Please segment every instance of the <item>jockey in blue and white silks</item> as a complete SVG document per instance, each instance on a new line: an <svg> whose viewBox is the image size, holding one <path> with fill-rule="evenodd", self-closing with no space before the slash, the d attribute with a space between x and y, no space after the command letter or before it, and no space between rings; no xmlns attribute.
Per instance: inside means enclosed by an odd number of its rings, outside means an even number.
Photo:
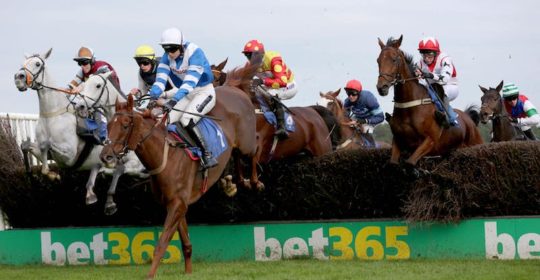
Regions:
<svg viewBox="0 0 540 280"><path fill-rule="evenodd" d="M214 78L210 68L210 65L203 51L195 44L185 41L181 32L176 28L169 28L163 32L160 45L164 48L165 52L161 59L157 71L156 80L149 92L152 99L157 99L161 97L169 99L164 106L164 110L170 112L170 122L173 123L179 121L197 143L202 150L207 150L202 136L196 125L200 119L200 115L206 114L215 106L216 100L216 94L212 83ZM208 154L203 153L203 166L208 168L216 165L217 161ZM168 81L169 79L176 88L166 93L171 96L162 96Z"/></svg>

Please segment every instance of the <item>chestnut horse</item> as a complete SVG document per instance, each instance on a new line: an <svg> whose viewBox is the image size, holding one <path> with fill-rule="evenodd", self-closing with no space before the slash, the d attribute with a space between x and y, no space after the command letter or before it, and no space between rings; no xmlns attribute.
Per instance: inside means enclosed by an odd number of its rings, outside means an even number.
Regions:
<svg viewBox="0 0 540 280"><path fill-rule="evenodd" d="M320 98L317 102L317 104L326 108L332 112L340 125L337 129L341 136L337 150L352 150L356 149L367 148L366 142L362 135L362 127L353 127L348 124L351 120L346 114L343 106L343 102L338 98L341 89L324 93L320 92ZM391 145L385 142L380 141L376 141L376 148L391 148Z"/></svg>
<svg viewBox="0 0 540 280"><path fill-rule="evenodd" d="M517 140L526 140L528 139L519 127L512 125L510 117L504 107L503 100L501 97L500 92L503 86L503 82L502 80L496 88L491 88L487 89L481 86L479 86L484 95L480 98L482 103L480 113L480 119L484 124L491 120L492 122L492 134L493 132L492 142L510 141Z"/></svg>
<svg viewBox="0 0 540 280"><path fill-rule="evenodd" d="M220 86L223 85L226 79L226 74L223 70L228 60L228 58L222 62L216 66L217 65L212 64L211 67L212 72L214 76L214 80L213 83L214 87Z"/></svg>
<svg viewBox="0 0 540 280"><path fill-rule="evenodd" d="M445 130L435 121L434 114L436 109L428 94L427 89L419 83L414 74L415 65L411 57L399 49L403 36L396 40L390 38L386 45L378 38L378 42L381 48L381 52L377 60L379 68L379 74L377 84L378 93L382 96L387 96L390 87L394 86L394 106L393 115L389 121L393 136L392 149L390 163L397 165L402 152L413 152L406 161L407 167L412 169L417 175L417 171L414 167L421 158L427 155L445 155L454 149L479 144L483 142L476 123L470 118L477 112L471 109L467 110L467 114L459 110L455 110L458 115L459 126L453 126Z"/></svg>
<svg viewBox="0 0 540 280"><path fill-rule="evenodd" d="M236 68L226 73L214 66L212 67L213 71L219 71L219 77L226 77L225 81L223 85L240 88L245 94L251 98L252 102L256 109L258 149L255 157L251 158L251 176L248 184L244 177L242 168L237 163L239 181L244 183L245 187L254 187L260 190L264 188L264 184L258 180L258 176L257 165L262 164L292 156L305 152L312 156L319 156L333 152L333 146L336 145L340 138L339 133L339 123L332 113L327 109L321 106L297 107L291 107L289 112L295 123L295 131L289 133L289 138L279 141L274 135L275 129L273 125L269 124L261 111L261 107L255 92L250 83L246 84L242 76L247 76L242 72L247 71L253 71L257 67L256 63L263 59L255 54L245 68Z"/></svg>
<svg viewBox="0 0 540 280"><path fill-rule="evenodd" d="M238 150L242 155L254 155L257 149L255 118L254 108L249 99L242 91L233 87L223 86L216 89L216 106L207 114L221 120L219 123L229 146L217 159L219 163L216 167L208 169L206 178L199 170L200 164L197 160L192 159L185 149L185 145L177 142L169 135L163 122L152 115L149 110L142 113L133 110L134 104L133 98L130 94L127 103L117 103L115 116L109 124L109 136L111 143L105 146L101 154L101 159L106 163L110 163L129 150L133 150L150 173L153 190L156 196L160 198L167 211L163 232L155 249L151 267L147 277L153 278L160 262L175 231L178 231L182 244L186 273L192 273L192 246L189 238L186 217L188 206L198 200L206 190L206 186L212 186L218 180L230 158L233 148Z"/></svg>

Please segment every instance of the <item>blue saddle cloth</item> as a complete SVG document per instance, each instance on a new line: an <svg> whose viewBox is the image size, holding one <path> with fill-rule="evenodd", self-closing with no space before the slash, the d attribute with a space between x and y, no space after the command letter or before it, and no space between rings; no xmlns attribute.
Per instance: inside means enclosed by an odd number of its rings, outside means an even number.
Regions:
<svg viewBox="0 0 540 280"><path fill-rule="evenodd" d="M435 105L437 110L443 112L445 112L444 103L443 105L437 95L437 93L429 83L427 89L430 97L430 98ZM453 124L458 124L457 118L457 114L451 106L449 103L448 106L447 110L449 122Z"/></svg>
<svg viewBox="0 0 540 280"><path fill-rule="evenodd" d="M261 95L257 95L257 98L261 107L261 109L264 115L267 122L275 127L277 127L277 119L274 113L270 108L266 101ZM285 111L285 126L286 130L290 132L294 132L295 130L295 124L294 119L293 119L291 114L287 111Z"/></svg>
<svg viewBox="0 0 540 280"><path fill-rule="evenodd" d="M228 147L228 143L226 138L221 127L212 120L207 118L201 118L199 122L196 125L201 133L208 150L212 155L213 157L217 157L223 153ZM177 133L177 129L176 124L168 124L167 128L169 132ZM190 149L200 157L202 154L199 147L195 147Z"/></svg>

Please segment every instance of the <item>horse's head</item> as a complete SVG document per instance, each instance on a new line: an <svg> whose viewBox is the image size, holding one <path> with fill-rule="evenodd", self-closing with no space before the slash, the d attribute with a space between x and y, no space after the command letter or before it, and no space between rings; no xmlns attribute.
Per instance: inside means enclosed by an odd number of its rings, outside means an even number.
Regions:
<svg viewBox="0 0 540 280"><path fill-rule="evenodd" d="M341 88L335 91L331 91L324 93L320 92L320 99L315 103L318 105L324 107L328 109L337 116L339 110L341 109L342 105L341 101L337 98L341 90Z"/></svg>
<svg viewBox="0 0 540 280"><path fill-rule="evenodd" d="M116 89L112 83L110 79L112 72L108 72L91 75L86 82L85 80L84 86L80 94L81 99L79 101L76 105L76 110L84 110L90 108L96 108L100 107L105 108L115 102L117 94L111 97L111 93L115 92L118 93Z"/></svg>
<svg viewBox="0 0 540 280"><path fill-rule="evenodd" d="M503 86L503 81L501 81L499 85L495 88L491 88L487 89L481 86L479 86L483 94L481 98L481 102L480 119L484 124L502 112L502 101L501 97L500 92Z"/></svg>
<svg viewBox="0 0 540 280"><path fill-rule="evenodd" d="M404 63L404 54L399 48L403 38L403 34L397 39L389 38L386 45L378 37L378 42L381 48L381 52L377 60L379 68L379 74L377 84L377 90L381 96L386 96L390 88L404 78L403 67Z"/></svg>
<svg viewBox="0 0 540 280"><path fill-rule="evenodd" d="M214 79L213 83L214 87L220 86L223 85L226 79L226 74L223 70L228 60L228 58L222 62L216 66L216 65L213 64L210 66L213 74L214 75Z"/></svg>
<svg viewBox="0 0 540 280"><path fill-rule="evenodd" d="M26 91L28 87L36 90L40 88L44 81L45 73L45 61L50 55L52 51L52 48L43 54L35 54L30 56L26 55L22 67L16 72L14 76L14 80L15 84L19 91Z"/></svg>
<svg viewBox="0 0 540 280"><path fill-rule="evenodd" d="M144 118L151 114L149 110L142 113L134 110L134 100L132 95L129 95L127 102L121 102L117 100L115 107L116 111L114 116L108 125L108 141L101 152L100 157L103 162L110 167L114 165L118 159L122 158L130 150L135 150L146 138L142 135L146 130L144 126Z"/></svg>

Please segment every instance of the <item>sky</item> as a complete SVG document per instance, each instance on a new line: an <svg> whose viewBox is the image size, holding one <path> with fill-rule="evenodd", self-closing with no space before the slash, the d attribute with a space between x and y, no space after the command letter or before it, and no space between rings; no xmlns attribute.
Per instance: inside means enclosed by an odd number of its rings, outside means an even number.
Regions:
<svg viewBox="0 0 540 280"><path fill-rule="evenodd" d="M0 113L39 113L36 91L19 92L14 85L13 76L23 63L25 54L42 53L54 48L46 65L55 85L63 87L73 78L79 67L73 60L80 46L89 46L94 50L97 59L107 61L116 69L125 93L137 85L137 66L133 58L135 50L140 44L150 44L161 56L163 51L158 45L163 30L173 26L182 30L186 39L202 48L212 65L229 58L225 70L244 65L245 59L241 52L245 43L252 39L258 39L264 43L266 49L280 51L285 62L295 74L299 91L293 99L284 102L290 106L306 106L315 104L321 92L333 91L343 87L349 79L359 79L364 88L373 92L386 113L393 111L392 93L384 97L379 96L376 90L378 67L376 60L380 51L377 37L385 42L390 37L404 36L401 49L419 59L417 48L422 37L435 36L439 40L442 50L451 56L457 70L461 94L451 103L456 108L462 109L471 104L480 104L481 91L478 86L495 87L502 80L515 83L519 88L536 106L540 106L540 88L536 85L540 72L540 2L536 0L520 1L457 0L453 1L395 1L383 0L361 1L342 0L324 1L315 0L231 1L212 0L198 1L174 1L96 0L92 1L28 0L4 2L0 11L0 36L2 43L0 50L0 81Z"/></svg>

